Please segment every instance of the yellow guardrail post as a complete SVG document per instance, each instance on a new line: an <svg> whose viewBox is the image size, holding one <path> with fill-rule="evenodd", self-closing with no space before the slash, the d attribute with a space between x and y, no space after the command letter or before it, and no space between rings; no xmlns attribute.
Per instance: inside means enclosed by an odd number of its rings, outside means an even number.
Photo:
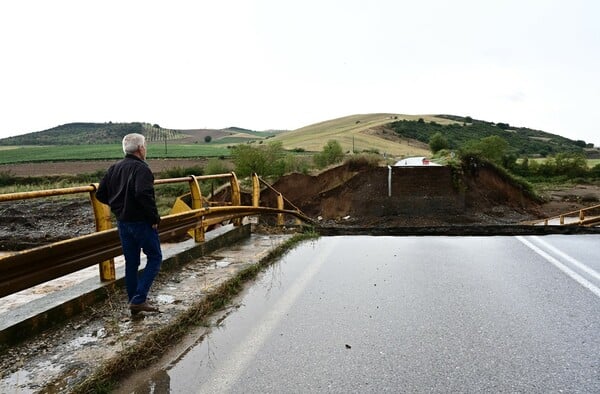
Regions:
<svg viewBox="0 0 600 394"><path fill-rule="evenodd" d="M257 207L259 206L260 194L260 181L258 176L255 172L252 175L252 206Z"/></svg>
<svg viewBox="0 0 600 394"><path fill-rule="evenodd" d="M241 206L241 192L239 183L237 178L234 172L231 172L230 184L231 186L231 197L232 201L231 202L232 206ZM242 218L237 218L233 220L234 226L241 226L242 222Z"/></svg>
<svg viewBox="0 0 600 394"><path fill-rule="evenodd" d="M192 204L192 209L202 209L202 195L200 187L196 177L192 175L189 182ZM205 231L204 227L201 222L199 226L193 229L194 237L195 242L204 242L205 238Z"/></svg>
<svg viewBox="0 0 600 394"><path fill-rule="evenodd" d="M100 202L96 197L96 191L99 184L92 184L93 188L89 194L95 220L96 231L103 231L112 228L111 216L110 208L106 205ZM116 279L116 272L113 258L106 260L99 263L99 272L101 281L111 281Z"/></svg>
<svg viewBox="0 0 600 394"><path fill-rule="evenodd" d="M283 197L281 193L278 193L277 196L277 205L278 209L283 210L284 208L284 201ZM277 225L282 226L284 225L284 216L282 213L278 213L277 216Z"/></svg>

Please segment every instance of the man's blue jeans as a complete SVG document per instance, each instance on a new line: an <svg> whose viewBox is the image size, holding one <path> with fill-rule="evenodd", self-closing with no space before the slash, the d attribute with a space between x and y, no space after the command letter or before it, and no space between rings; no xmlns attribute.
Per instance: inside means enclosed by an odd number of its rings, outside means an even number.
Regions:
<svg viewBox="0 0 600 394"><path fill-rule="evenodd" d="M129 303L134 304L140 304L145 302L150 288L155 278L159 271L162 260L161 248L157 230L152 228L152 225L146 222L123 222L119 221L118 226L119 234L125 259L125 266L126 286L128 295ZM142 250L147 257L147 261L143 272L138 279L138 272L140 264L140 253Z"/></svg>

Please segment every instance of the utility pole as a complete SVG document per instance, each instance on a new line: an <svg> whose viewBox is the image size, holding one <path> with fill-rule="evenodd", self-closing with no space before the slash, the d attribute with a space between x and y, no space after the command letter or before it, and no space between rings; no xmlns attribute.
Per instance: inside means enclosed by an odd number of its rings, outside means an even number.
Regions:
<svg viewBox="0 0 600 394"><path fill-rule="evenodd" d="M164 132L163 133L164 137L165 149L165 157L167 154L167 135L166 131Z"/></svg>

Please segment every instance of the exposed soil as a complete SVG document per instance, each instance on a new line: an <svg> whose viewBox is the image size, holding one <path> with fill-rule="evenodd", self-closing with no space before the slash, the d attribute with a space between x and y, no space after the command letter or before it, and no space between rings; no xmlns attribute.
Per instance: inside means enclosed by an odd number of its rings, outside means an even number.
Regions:
<svg viewBox="0 0 600 394"><path fill-rule="evenodd" d="M87 161L83 160L81 161L49 162L10 164L4 164L0 165L0 173L6 173L17 177L37 176L62 175L91 174L101 170L105 170L117 160L91 160ZM201 158L199 159L151 159L147 160L154 173L159 173L164 170L178 167L187 168L185 167L204 166L208 159Z"/></svg>
<svg viewBox="0 0 600 394"><path fill-rule="evenodd" d="M358 164L348 164L332 168L317 175L291 174L281 178L272 186L286 198L286 209L298 208L319 223L327 226L396 227L452 226L461 225L507 225L552 216L598 204L600 200L600 185L580 185L543 192L544 202L535 201L490 168L480 168L476 174L462 174L459 178L446 167L417 168L393 170L390 190L388 168L375 168ZM94 232L93 214L87 197L76 200L27 200L0 203L0 250L18 250ZM91 172L106 168L110 161L10 165L10 172L22 176ZM155 173L169 168L199 165L197 160L158 160L150 163ZM276 194L267 188L261 194L261 205L277 207ZM243 203L249 205L251 200L250 194L244 194ZM228 198L224 194L215 198Z"/></svg>
<svg viewBox="0 0 600 394"><path fill-rule="evenodd" d="M290 202L308 215L325 223L361 226L395 227L402 226L476 225L494 225L515 224L531 220L548 217L598 204L600 200L600 185L580 185L568 188L547 191L539 201L531 197L517 186L507 181L491 168L480 168L476 174L466 173L459 176L453 175L449 169L444 167L393 169L390 190L388 184L388 169L344 165L330 169L316 176L293 174L280 179L272 186ZM261 194L261 203L275 207L276 195L268 191Z"/></svg>

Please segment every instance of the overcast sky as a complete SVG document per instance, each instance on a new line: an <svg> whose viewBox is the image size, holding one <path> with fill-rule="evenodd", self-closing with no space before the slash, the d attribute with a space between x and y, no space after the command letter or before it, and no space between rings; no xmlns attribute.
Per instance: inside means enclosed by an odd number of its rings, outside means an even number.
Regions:
<svg viewBox="0 0 600 394"><path fill-rule="evenodd" d="M338 0L269 0L153 1L9 0L0 2L0 137L22 134L72 122L147 122L167 128L221 128L235 126L258 130L299 128L310 124L352 114L383 112L406 114L450 114L538 129L600 145L600 0L412 0Z"/></svg>

